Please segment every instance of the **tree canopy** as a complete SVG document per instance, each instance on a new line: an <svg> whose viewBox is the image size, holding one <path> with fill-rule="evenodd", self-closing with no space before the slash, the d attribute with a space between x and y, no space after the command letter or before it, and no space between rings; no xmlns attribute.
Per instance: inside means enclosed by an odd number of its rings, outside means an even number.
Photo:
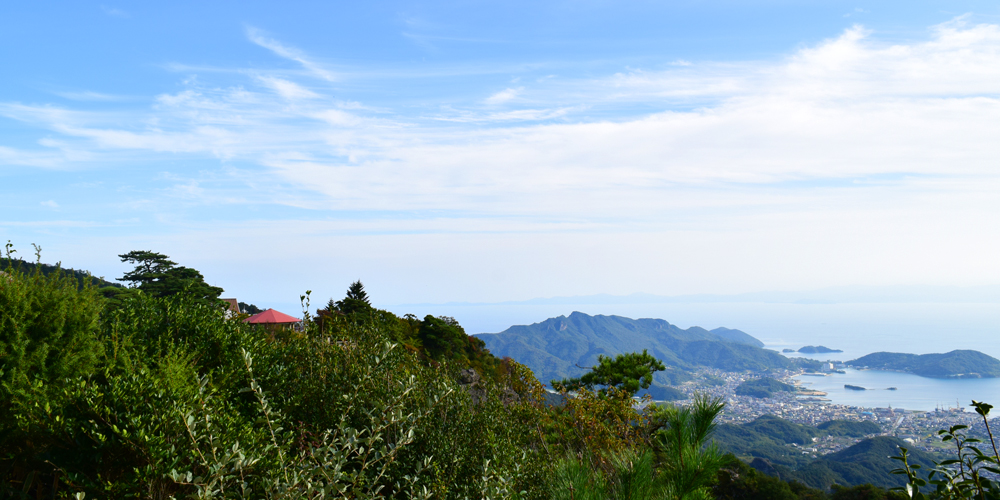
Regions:
<svg viewBox="0 0 1000 500"><path fill-rule="evenodd" d="M328 304L328 309L335 310L347 315L370 311L371 307L369 299L364 289L363 283L359 280L352 283L349 287L344 299L334 302L331 300L331 304Z"/></svg>
<svg viewBox="0 0 1000 500"><path fill-rule="evenodd" d="M124 274L118 281L129 282L131 288L136 288L155 297L167 297L183 292L191 295L201 302L215 302L224 290L219 287L212 286L205 282L203 275L195 269L177 265L166 255L148 250L142 251L132 251L125 254L120 254L121 261L135 265L133 270Z"/></svg>
<svg viewBox="0 0 1000 500"><path fill-rule="evenodd" d="M561 390L577 390L581 388L592 390L597 386L602 386L599 392L603 394L610 388L626 391L633 395L640 389L648 389L652 382L653 372L665 370L664 364L644 349L642 353L634 353L621 354L613 358L602 355L598 357L598 366L593 367L591 371L581 377L550 382L554 389Z"/></svg>

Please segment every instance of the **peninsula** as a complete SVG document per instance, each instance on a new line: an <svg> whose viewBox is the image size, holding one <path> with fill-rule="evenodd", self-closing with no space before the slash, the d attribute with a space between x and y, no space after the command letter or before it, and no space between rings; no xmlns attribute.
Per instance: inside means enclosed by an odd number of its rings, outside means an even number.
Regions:
<svg viewBox="0 0 1000 500"><path fill-rule="evenodd" d="M924 354L920 355L914 354L883 352L876 352L845 363L847 365L859 368L899 371L932 378L991 378L1000 377L1000 360L975 350L955 350L947 353Z"/></svg>

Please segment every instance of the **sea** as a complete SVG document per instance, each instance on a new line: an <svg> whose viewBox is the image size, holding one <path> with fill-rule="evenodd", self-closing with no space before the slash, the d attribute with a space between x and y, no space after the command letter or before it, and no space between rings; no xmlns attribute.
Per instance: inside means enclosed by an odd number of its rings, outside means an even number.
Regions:
<svg viewBox="0 0 1000 500"><path fill-rule="evenodd" d="M402 306L389 309L401 314L412 313L454 316L469 333L496 333L514 325L530 324L578 311L593 315L618 315L633 318L659 318L683 328L698 326L708 329L719 327L739 329L764 342L766 347L780 352L784 349L796 350L806 345L821 345L844 352L807 355L812 359L842 361L881 351L921 354L946 352L957 349L973 349L1000 359L1000 302L802 303L736 302L607 303L563 303L525 304L425 304ZM810 387L825 391L832 402L867 407L888 407L928 411L940 406L953 407L958 403L967 407L973 399L990 403L1000 408L1000 379L941 380L894 372L849 370L846 374L803 379ZM874 389L870 391L847 391L842 387L846 384ZM896 391L883 390L888 387L897 387Z"/></svg>
<svg viewBox="0 0 1000 500"><path fill-rule="evenodd" d="M983 401L1000 406L1000 379L934 379L901 372L848 369L844 373L819 376L807 374L793 377L801 382L804 388L826 392L826 398L835 403L868 408L887 408L926 411L962 407L970 411L969 406L972 400ZM864 387L864 391L847 389L845 385Z"/></svg>

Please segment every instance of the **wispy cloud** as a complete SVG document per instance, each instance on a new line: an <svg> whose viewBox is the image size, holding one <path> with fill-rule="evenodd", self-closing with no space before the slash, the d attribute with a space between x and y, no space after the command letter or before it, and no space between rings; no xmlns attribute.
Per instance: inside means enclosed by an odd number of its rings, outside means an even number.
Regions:
<svg viewBox="0 0 1000 500"><path fill-rule="evenodd" d="M103 101L107 102L116 101L123 101L131 99L131 97L88 91L59 91L54 93L59 96L68 99L78 101Z"/></svg>
<svg viewBox="0 0 1000 500"><path fill-rule="evenodd" d="M308 57L301 51L293 47L288 46L276 40L269 37L262 31L249 25L246 29L247 37L254 43L273 52L278 56L298 62L304 68L313 74L323 79L330 81L337 81L336 76Z"/></svg>
<svg viewBox="0 0 1000 500"><path fill-rule="evenodd" d="M518 96L524 89L522 86L517 88L507 88L491 95L484 101L488 104L495 105L506 103L517 98Z"/></svg>
<svg viewBox="0 0 1000 500"><path fill-rule="evenodd" d="M1000 26L970 25L961 19L935 27L927 40L886 45L860 26L851 28L838 37L798 51L777 62L701 63L658 71L639 70L588 80L551 79L497 92L488 99L436 112L396 110L375 114L359 103L348 105L321 88L304 84L302 75L256 70L240 85L219 87L193 81L184 90L159 96L154 107L135 114L131 120L47 106L3 104L0 113L48 129L68 146L101 155L114 150L203 156L253 164L279 182L316 195L307 202L288 202L323 210L433 210L489 217L534 215L562 220L655 220L691 207L733 210L741 206L763 211L806 206L821 192L830 203L847 191L874 205L887 197L915 203L928 193L964 193L997 180L995 161L1000 149L990 134L1000 115ZM250 40L321 75L323 70L305 54L248 27ZM662 111L593 119L587 115L615 103L636 102ZM23 163L66 161L49 150L29 154L7 148L0 153ZM879 184L840 181L889 174L897 176ZM699 102L699 106L669 110L670 102Z"/></svg>
<svg viewBox="0 0 1000 500"><path fill-rule="evenodd" d="M101 5L101 8L107 15L120 18L129 18L131 17L128 13L123 10L105 5Z"/></svg>
<svg viewBox="0 0 1000 500"><path fill-rule="evenodd" d="M287 99L307 99L320 97L319 95L291 81L271 76L258 76L258 79L261 83L277 92L278 94Z"/></svg>

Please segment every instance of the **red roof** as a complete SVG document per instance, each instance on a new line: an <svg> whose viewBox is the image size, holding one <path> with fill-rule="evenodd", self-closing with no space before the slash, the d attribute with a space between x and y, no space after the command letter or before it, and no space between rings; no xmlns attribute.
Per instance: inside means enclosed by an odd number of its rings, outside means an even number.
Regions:
<svg viewBox="0 0 1000 500"><path fill-rule="evenodd" d="M300 319L288 315L272 309L267 309L267 310L252 316L244 320L246 322L252 324L276 324L295 323L300 321Z"/></svg>

